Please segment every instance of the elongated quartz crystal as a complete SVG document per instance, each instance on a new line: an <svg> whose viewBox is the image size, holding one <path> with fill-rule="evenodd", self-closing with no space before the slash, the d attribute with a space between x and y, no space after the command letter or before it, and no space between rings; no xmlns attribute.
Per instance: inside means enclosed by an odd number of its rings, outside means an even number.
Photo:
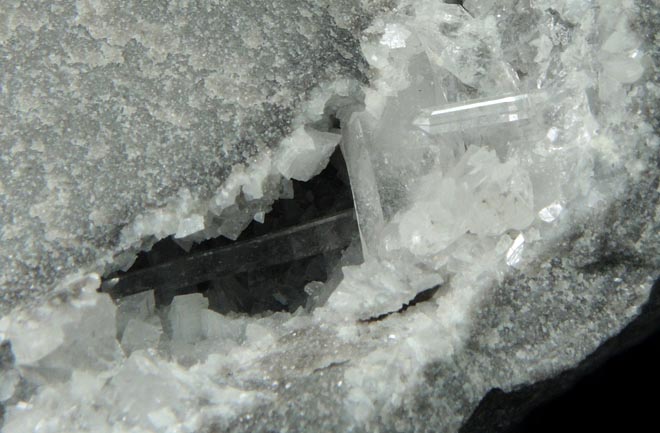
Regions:
<svg viewBox="0 0 660 433"><path fill-rule="evenodd" d="M423 109L412 123L426 132L434 135L439 134L469 130L500 124L517 123L530 120L534 115L532 94L520 94L494 97L461 102L443 106Z"/></svg>
<svg viewBox="0 0 660 433"><path fill-rule="evenodd" d="M352 184L364 251L377 256L382 249L395 251L413 242L412 252L426 254L446 248L466 233L495 236L509 229L520 230L529 224L534 215L531 179L524 167L519 167L516 159L509 160L516 148L528 148L545 135L543 113L548 101L545 91L500 95L487 98L467 100L457 103L418 108L410 121L402 120L397 134L393 133L394 127L387 123L374 124L358 114L350 123L350 138L343 143ZM405 107L400 101L396 109L405 118ZM482 215L494 215L488 223L481 219ZM442 232L442 236L432 240L429 234ZM373 134L370 128L382 133Z"/></svg>

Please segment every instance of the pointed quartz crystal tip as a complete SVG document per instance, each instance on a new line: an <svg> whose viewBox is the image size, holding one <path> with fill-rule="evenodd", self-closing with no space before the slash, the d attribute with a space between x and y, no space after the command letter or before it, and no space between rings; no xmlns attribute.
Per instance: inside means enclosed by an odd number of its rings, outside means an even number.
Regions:
<svg viewBox="0 0 660 433"><path fill-rule="evenodd" d="M533 115L531 94L518 94L466 101L443 106L423 109L413 121L414 125L426 132L433 135L460 131L494 125L518 122L530 119Z"/></svg>

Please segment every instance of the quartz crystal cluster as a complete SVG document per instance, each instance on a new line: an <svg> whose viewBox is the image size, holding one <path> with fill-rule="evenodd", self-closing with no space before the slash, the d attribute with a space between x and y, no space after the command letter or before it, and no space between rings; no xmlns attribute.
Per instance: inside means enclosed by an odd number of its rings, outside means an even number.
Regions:
<svg viewBox="0 0 660 433"><path fill-rule="evenodd" d="M38 302L15 306L0 319L0 401L3 408L3 432L458 431L493 387L508 391L572 368L638 315L660 267L657 10L646 0L465 0L462 5L432 0L264 3L263 9L209 1L208 11L198 16L229 16L246 25L235 29L242 37L225 45L172 32L182 20L194 27L196 21L171 4L174 11L133 22L130 8L76 1L77 35L52 18L74 12L52 6L50 12L0 0L0 46L13 77L22 77L18 60L26 51L26 34L60 32L95 44L67 43L42 62L71 62L61 69L45 64L38 68L40 88L30 93L28 78L8 80L7 66L0 66L0 144L19 139L1 156L2 242L35 241L34 232L50 246L44 250L30 244L1 259L3 293L28 291L40 283ZM223 314L208 310L209 301L200 293L175 297L170 306L156 308L153 290L118 300L97 293L101 273L111 267L129 266L136 250L172 234L184 243L223 234L236 237L252 218L261 219L275 197L286 195L291 179L307 180L321 170L339 142L350 178L365 262L355 266L351 247L341 263L343 280L336 275L305 289L310 293L327 293L309 309L258 315ZM93 147L118 143L136 164L116 172L102 170L107 179L89 175L90 165L65 171L62 158L45 162L66 138L77 152L93 152L100 164L115 157ZM95 203L91 225L111 227L84 247L74 246L78 234L61 231L81 220L73 203L86 197ZM33 253L32 270L49 263L65 268L44 279L20 278L10 266ZM65 94L49 95L46 75L76 84L87 100L47 105L43 99L76 101ZM113 213L127 196L113 190L161 180L170 187L138 189L140 210L124 206L120 217ZM216 169L204 162L212 140L236 133L237 139L223 145ZM50 167L42 185L28 185L30 163ZM175 176L163 176L155 164L140 165L141 157L176 167ZM341 120L341 136L326 124L331 113ZM57 246L72 261L45 256ZM204 20L192 35L214 25ZM156 120L148 134L139 125ZM115 178L139 176L118 186ZM66 188L73 182L87 182L81 189ZM260 67L249 56L265 55ZM210 186L205 170L219 178ZM116 31L126 24L135 35ZM81 128L83 119L99 127Z"/></svg>

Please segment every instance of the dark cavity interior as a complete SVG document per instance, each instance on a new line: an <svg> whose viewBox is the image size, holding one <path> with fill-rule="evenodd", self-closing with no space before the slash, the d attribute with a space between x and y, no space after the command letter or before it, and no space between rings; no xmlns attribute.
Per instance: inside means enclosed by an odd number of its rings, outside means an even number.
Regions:
<svg viewBox="0 0 660 433"><path fill-rule="evenodd" d="M337 214L349 215L353 204L347 170L341 152L337 148L326 168L317 176L307 182L293 181L294 198L277 200L265 218L264 223L252 222L235 242L221 236L196 244L187 252L170 237L163 239L156 243L150 251L140 253L133 266L125 273L121 272L110 277L126 278L150 273L157 267L168 272L180 267L180 274L194 271L194 263L200 261L196 258L214 251L229 250L231 246L253 242L270 235L319 221ZM310 293L304 290L308 283L326 281L339 262L344 248L333 248L333 231L326 233L322 231L306 232L302 235L317 237L319 242L329 245L323 253L274 265L254 266L247 272L224 272L205 281L173 288L154 287L157 306L165 306L171 303L174 296L193 293L202 293L209 301L209 308L223 314L231 312L254 314L281 311L294 311L307 304ZM358 238L357 225L347 219L340 219L338 223L342 225L343 237ZM259 250L259 256L266 258L275 254L286 257L278 248L266 243L265 250ZM287 243L287 235L283 235L282 242Z"/></svg>

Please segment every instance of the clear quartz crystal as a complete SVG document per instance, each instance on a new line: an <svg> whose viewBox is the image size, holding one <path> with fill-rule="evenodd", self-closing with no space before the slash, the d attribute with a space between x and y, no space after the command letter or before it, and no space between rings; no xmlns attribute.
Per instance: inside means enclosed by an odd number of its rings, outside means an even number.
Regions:
<svg viewBox="0 0 660 433"><path fill-rule="evenodd" d="M533 117L532 99L531 94L526 94L509 95L473 100L437 107L423 109L412 123L429 134L438 134L469 130L493 125L518 123L529 120Z"/></svg>
<svg viewBox="0 0 660 433"><path fill-rule="evenodd" d="M400 96L391 111L405 118L405 107L417 114L408 117L407 123L399 121L397 132L373 132L392 129L397 120L376 122L356 116L349 125L351 139L344 144L365 251L373 255L382 255L378 251L408 249L415 253L429 254L449 246L465 233L496 235L507 229L523 229L532 221L533 188L528 173L509 157L516 147L529 147L543 136L545 129L540 115L546 99L544 92L502 95L416 109L410 102L404 105L406 95ZM399 239L391 237L397 231Z"/></svg>

